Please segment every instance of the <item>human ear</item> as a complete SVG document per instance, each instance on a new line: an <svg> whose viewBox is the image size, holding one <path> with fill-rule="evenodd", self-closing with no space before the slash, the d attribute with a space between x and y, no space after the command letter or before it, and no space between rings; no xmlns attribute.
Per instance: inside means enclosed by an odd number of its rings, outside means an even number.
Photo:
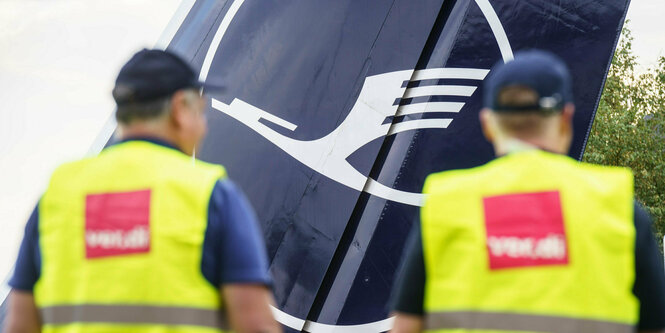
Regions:
<svg viewBox="0 0 665 333"><path fill-rule="evenodd" d="M479 119L482 131L484 136L489 142L493 142L495 137L493 129L491 125L492 118L491 110L487 108L483 108L479 113Z"/></svg>
<svg viewBox="0 0 665 333"><path fill-rule="evenodd" d="M186 97L184 91L181 90L174 93L171 99L171 111L170 115L171 121L175 128L180 129L187 126L188 121L189 123L187 108L187 102Z"/></svg>
<svg viewBox="0 0 665 333"><path fill-rule="evenodd" d="M573 135L573 121L575 108L572 103L569 103L564 106L560 118L560 124L559 129L561 140L561 149L565 154L569 150L572 143Z"/></svg>

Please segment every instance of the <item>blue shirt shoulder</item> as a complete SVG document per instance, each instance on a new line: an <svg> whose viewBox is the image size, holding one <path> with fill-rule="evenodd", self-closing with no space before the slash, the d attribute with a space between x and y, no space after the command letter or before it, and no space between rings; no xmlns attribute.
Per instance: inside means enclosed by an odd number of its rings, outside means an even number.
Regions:
<svg viewBox="0 0 665 333"><path fill-rule="evenodd" d="M203 247L202 272L205 278L215 286L231 283L257 283L269 285L271 280L268 270L268 264L267 253L255 215L248 201L242 192L229 180L223 180L216 184L212 193L209 206L208 227L206 231Z"/></svg>
<svg viewBox="0 0 665 333"><path fill-rule="evenodd" d="M23 239L19 249L18 258L15 265L14 273L9 281L9 285L15 289L31 292L40 275L41 267L41 254L39 248L39 238L38 229L39 213L37 204L30 216L26 225Z"/></svg>

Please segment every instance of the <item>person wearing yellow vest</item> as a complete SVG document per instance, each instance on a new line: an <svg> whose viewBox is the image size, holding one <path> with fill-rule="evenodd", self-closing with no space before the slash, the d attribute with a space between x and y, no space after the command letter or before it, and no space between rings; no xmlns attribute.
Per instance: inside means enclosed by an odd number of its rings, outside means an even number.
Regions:
<svg viewBox="0 0 665 333"><path fill-rule="evenodd" d="M584 164L566 156L572 139L573 112L571 78L562 60L548 52L534 50L515 53L515 61L495 65L486 80L484 90L485 108L479 113L484 136L493 144L497 158L484 165L472 169L447 171L429 175L422 190L427 196L404 252L404 259L395 284L391 305L396 315L393 333L418 332L612 332L665 332L665 276L662 259L651 231L649 217L634 200L632 174L628 169Z"/></svg>
<svg viewBox="0 0 665 333"><path fill-rule="evenodd" d="M206 132L205 101L200 92L204 88L212 88L197 81L193 68L172 52L144 49L133 56L120 71L113 92L118 107L116 112L121 140L105 149L97 156L62 165L53 173L48 187L28 222L12 279L5 332L155 332L280 332L281 328L273 318L270 307L272 298L266 253L255 216L244 196L226 176L224 167L195 160L192 155Z"/></svg>

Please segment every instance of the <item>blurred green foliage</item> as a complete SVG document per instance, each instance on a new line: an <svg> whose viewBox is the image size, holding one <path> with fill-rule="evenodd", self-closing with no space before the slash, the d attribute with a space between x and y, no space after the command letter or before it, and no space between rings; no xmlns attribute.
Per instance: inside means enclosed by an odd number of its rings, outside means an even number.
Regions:
<svg viewBox="0 0 665 333"><path fill-rule="evenodd" d="M626 26L612 61L583 159L586 162L607 165L631 167L635 175L635 195L652 216L654 231L661 243L665 230L665 163L664 159L665 149L665 57L660 57L657 65L642 71L638 70L637 59L632 50L633 38L630 31Z"/></svg>

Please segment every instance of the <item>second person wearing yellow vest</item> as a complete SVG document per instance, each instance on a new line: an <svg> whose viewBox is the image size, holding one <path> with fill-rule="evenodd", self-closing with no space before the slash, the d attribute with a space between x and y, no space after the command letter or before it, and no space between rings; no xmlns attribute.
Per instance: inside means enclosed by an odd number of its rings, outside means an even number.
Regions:
<svg viewBox="0 0 665 333"><path fill-rule="evenodd" d="M603 167L580 163L566 156L572 139L573 113L571 79L564 63L552 54L541 51L517 52L514 61L495 66L486 80L484 90L486 108L479 113L484 134L493 145L498 158L482 166L465 170L455 170L429 175L423 188L427 198L404 254L404 262L394 288L393 307L396 313L394 333L427 332L493 332L628 333L638 329L645 332L662 332L665 326L665 275L661 256L651 233L648 215L633 200L633 176L628 169Z"/></svg>

